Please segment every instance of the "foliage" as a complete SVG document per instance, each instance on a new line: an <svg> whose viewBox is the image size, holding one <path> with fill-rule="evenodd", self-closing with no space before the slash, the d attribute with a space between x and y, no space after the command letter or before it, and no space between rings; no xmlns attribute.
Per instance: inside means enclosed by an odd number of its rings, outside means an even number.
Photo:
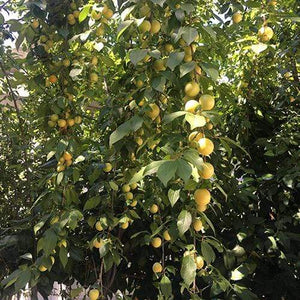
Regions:
<svg viewBox="0 0 300 300"><path fill-rule="evenodd" d="M299 268L300 264L299 211L297 201L300 197L299 108L299 8L295 0L271 1L180 1L162 0L140 1L48 1L0 1L4 14L0 14L1 54L0 89L12 102L2 106L1 143L0 261L1 298L9 297L29 284L33 293L40 292L45 298L50 294L54 282L65 283L69 288L75 281L81 288L66 291L67 297L75 298L82 288L99 290L104 299L118 291L126 299L296 299L300 289ZM214 96L216 104L213 109L203 110L204 104L199 97L204 94ZM203 148L196 140L201 134L213 141L214 149ZM6 44L10 40L27 55L22 59ZM212 199L198 198L196 190L210 190ZM22 107L18 106L20 86L25 88L30 95L21 99ZM208 162L214 166L214 175L206 177L204 172ZM153 272L155 263L161 263L162 272ZM6 19L7 12L19 14L15 19ZM196 231L195 220L201 220L203 228ZM267 26L274 31L274 36L265 34Z"/></svg>

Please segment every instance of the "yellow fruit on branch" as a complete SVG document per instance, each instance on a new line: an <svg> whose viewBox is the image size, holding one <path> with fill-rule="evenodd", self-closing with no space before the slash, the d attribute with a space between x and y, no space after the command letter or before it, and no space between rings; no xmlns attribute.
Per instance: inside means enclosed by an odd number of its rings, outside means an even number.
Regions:
<svg viewBox="0 0 300 300"><path fill-rule="evenodd" d="M95 56L93 56L91 62L92 65L95 66L98 64L98 58Z"/></svg>
<svg viewBox="0 0 300 300"><path fill-rule="evenodd" d="M166 52L170 53L174 51L174 46L171 44L166 44L165 47L164 46Z"/></svg>
<svg viewBox="0 0 300 300"><path fill-rule="evenodd" d="M105 163L103 170L105 172L110 172L112 169L112 165L109 163Z"/></svg>
<svg viewBox="0 0 300 300"><path fill-rule="evenodd" d="M210 139L206 138L201 138L198 142L198 152L203 155L206 156L210 155L213 151L214 149L214 145L212 141Z"/></svg>
<svg viewBox="0 0 300 300"><path fill-rule="evenodd" d="M124 184L122 187L122 191L125 193L130 192L131 189L129 184Z"/></svg>
<svg viewBox="0 0 300 300"><path fill-rule="evenodd" d="M167 241L170 241L171 239L171 237L168 231L169 230L165 230L163 234L163 238Z"/></svg>
<svg viewBox="0 0 300 300"><path fill-rule="evenodd" d="M154 262L152 269L154 273L158 273L162 272L163 268L161 264L157 262L155 264Z"/></svg>
<svg viewBox="0 0 300 300"><path fill-rule="evenodd" d="M93 247L94 247L98 249L102 247L103 245L103 240L100 239L99 241L98 238L97 238L93 240Z"/></svg>
<svg viewBox="0 0 300 300"><path fill-rule="evenodd" d="M166 68L164 60L160 59L159 59L155 61L153 65L153 68L156 69L154 70L158 72L166 70Z"/></svg>
<svg viewBox="0 0 300 300"><path fill-rule="evenodd" d="M67 126L67 121L63 119L59 119L57 122L58 126L61 128L63 128Z"/></svg>
<svg viewBox="0 0 300 300"><path fill-rule="evenodd" d="M64 65L62 66L69 67L70 65L71 64L69 59L64 59L62 63Z"/></svg>
<svg viewBox="0 0 300 300"><path fill-rule="evenodd" d="M197 269L202 269L204 265L204 261L202 257L201 256L197 256L195 259L195 264L196 262Z"/></svg>
<svg viewBox="0 0 300 300"><path fill-rule="evenodd" d="M156 119L159 115L160 113L160 109L158 105L154 103L151 103L149 104L150 110L146 111L146 115L152 119L152 120Z"/></svg>
<svg viewBox="0 0 300 300"><path fill-rule="evenodd" d="M48 122L48 126L51 127L55 127L56 126L56 122L49 120Z"/></svg>
<svg viewBox="0 0 300 300"><path fill-rule="evenodd" d="M102 11L103 16L107 19L113 18L112 17L114 13L112 10L106 7L104 7Z"/></svg>
<svg viewBox="0 0 300 300"><path fill-rule="evenodd" d="M80 14L80 11L76 10L73 12L73 14L74 18L78 19Z"/></svg>
<svg viewBox="0 0 300 300"><path fill-rule="evenodd" d="M98 80L98 75L97 74L93 72L93 73L90 74L90 80L92 83L96 83Z"/></svg>
<svg viewBox="0 0 300 300"><path fill-rule="evenodd" d="M47 271L47 269L44 265L40 265L39 268L40 271L43 272Z"/></svg>
<svg viewBox="0 0 300 300"><path fill-rule="evenodd" d="M121 224L121 228L125 230L126 229L129 227L129 222L128 221Z"/></svg>
<svg viewBox="0 0 300 300"><path fill-rule="evenodd" d="M206 94L205 94L200 97L199 101L203 110L210 110L214 107L215 103L214 97L210 95Z"/></svg>
<svg viewBox="0 0 300 300"><path fill-rule="evenodd" d="M160 237L156 237L152 239L151 244L154 248L159 248L161 246L162 242L161 238Z"/></svg>
<svg viewBox="0 0 300 300"><path fill-rule="evenodd" d="M237 13L234 13L232 17L233 23L237 24L241 22L243 17L241 13L239 12L235 12Z"/></svg>
<svg viewBox="0 0 300 300"><path fill-rule="evenodd" d="M67 121L67 125L70 127L74 126L75 122L74 119L68 119Z"/></svg>
<svg viewBox="0 0 300 300"><path fill-rule="evenodd" d="M130 187L133 191L134 190L137 188L137 183L132 183L131 185L130 183Z"/></svg>
<svg viewBox="0 0 300 300"><path fill-rule="evenodd" d="M95 289L91 289L89 292L89 296L90 300L96 300L98 299L100 294L99 291L100 290Z"/></svg>
<svg viewBox="0 0 300 300"><path fill-rule="evenodd" d="M202 230L203 229L203 225L201 220L197 219L193 222L193 227L196 232L198 232Z"/></svg>
<svg viewBox="0 0 300 300"><path fill-rule="evenodd" d="M185 85L185 94L189 97L194 97L198 95L200 91L200 88L197 82L193 81L189 82Z"/></svg>
<svg viewBox="0 0 300 300"><path fill-rule="evenodd" d="M72 165L72 160L66 160L66 166L68 167Z"/></svg>
<svg viewBox="0 0 300 300"><path fill-rule="evenodd" d="M138 79L135 83L136 87L138 88L142 88L144 84L142 80Z"/></svg>
<svg viewBox="0 0 300 300"><path fill-rule="evenodd" d="M65 166L64 165L60 165L58 166L57 167L57 172L61 172L65 170Z"/></svg>
<svg viewBox="0 0 300 300"><path fill-rule="evenodd" d="M206 162L201 165L201 169L199 171L199 175L204 179L210 179L214 174L214 168L212 164Z"/></svg>
<svg viewBox="0 0 300 300"><path fill-rule="evenodd" d="M148 20L144 20L140 25L139 28L138 26L140 32L143 33L149 32L151 29L151 24Z"/></svg>
<svg viewBox="0 0 300 300"><path fill-rule="evenodd" d="M155 34L159 32L161 28L161 24L160 23L158 20L153 20L151 23L151 27L150 32L151 34Z"/></svg>
<svg viewBox="0 0 300 300"><path fill-rule="evenodd" d="M131 207L135 207L137 204L137 200L133 200L130 204Z"/></svg>
<svg viewBox="0 0 300 300"><path fill-rule="evenodd" d="M197 205L197 209L199 212L203 212L207 210L207 205Z"/></svg>
<svg viewBox="0 0 300 300"><path fill-rule="evenodd" d="M100 20L102 16L101 12L96 12L98 11L93 10L91 14L91 18L95 20Z"/></svg>
<svg viewBox="0 0 300 300"><path fill-rule="evenodd" d="M199 102L198 102L195 100L190 100L186 102L184 110L191 113L195 113L197 109L199 106Z"/></svg>
<svg viewBox="0 0 300 300"><path fill-rule="evenodd" d="M49 81L50 82L54 84L57 83L58 79L56 75L52 74L53 75L50 75L48 79Z"/></svg>
<svg viewBox="0 0 300 300"><path fill-rule="evenodd" d="M74 120L76 124L80 124L82 121L82 120L81 116L76 116L74 119Z"/></svg>
<svg viewBox="0 0 300 300"><path fill-rule="evenodd" d="M129 192L128 191L125 195L125 199L128 200L132 200L133 198L133 193Z"/></svg>
<svg viewBox="0 0 300 300"><path fill-rule="evenodd" d="M39 26L39 21L36 19L35 19L31 22L31 26L33 29L37 29Z"/></svg>
<svg viewBox="0 0 300 300"><path fill-rule="evenodd" d="M143 143L143 139L140 137L136 137L135 140L135 141L140 147Z"/></svg>
<svg viewBox="0 0 300 300"><path fill-rule="evenodd" d="M95 225L96 230L98 231L102 231L103 229L103 228L100 221L97 221Z"/></svg>
<svg viewBox="0 0 300 300"><path fill-rule="evenodd" d="M157 213L159 209L158 205L154 204L150 207L150 211L152 214L156 214Z"/></svg>
<svg viewBox="0 0 300 300"><path fill-rule="evenodd" d="M99 36L103 36L105 32L105 28L104 25L99 25L101 26L97 27L96 31L96 35Z"/></svg>
<svg viewBox="0 0 300 300"><path fill-rule="evenodd" d="M71 160L72 159L72 155L68 152L66 152L63 154L63 158L66 160Z"/></svg>
<svg viewBox="0 0 300 300"><path fill-rule="evenodd" d="M259 29L258 34L259 37L262 42L267 42L271 40L274 35L274 33L273 29L267 26L264 26Z"/></svg>
<svg viewBox="0 0 300 300"><path fill-rule="evenodd" d="M195 202L199 205L207 205L209 202L210 204L211 196L210 192L206 189L197 189L194 193Z"/></svg>

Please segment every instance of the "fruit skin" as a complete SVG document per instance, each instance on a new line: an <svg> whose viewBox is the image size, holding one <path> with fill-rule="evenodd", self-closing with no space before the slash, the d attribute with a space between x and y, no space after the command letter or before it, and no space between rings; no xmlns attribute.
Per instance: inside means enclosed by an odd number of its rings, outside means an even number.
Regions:
<svg viewBox="0 0 300 300"><path fill-rule="evenodd" d="M103 230L103 228L100 221L96 222L95 226L96 230L101 231Z"/></svg>
<svg viewBox="0 0 300 300"><path fill-rule="evenodd" d="M38 269L42 272L48 271L47 270L47 268L45 266L41 265L40 265Z"/></svg>
<svg viewBox="0 0 300 300"><path fill-rule="evenodd" d="M210 204L211 196L210 192L206 189L197 189L194 193L195 202L199 205L207 205L209 202Z"/></svg>
<svg viewBox="0 0 300 300"><path fill-rule="evenodd" d="M132 200L133 198L133 194L131 192L127 192L125 195L125 199L128 200Z"/></svg>
<svg viewBox="0 0 300 300"><path fill-rule="evenodd" d="M65 166L63 165L59 165L61 166L57 166L57 172L61 172L65 170Z"/></svg>
<svg viewBox="0 0 300 300"><path fill-rule="evenodd" d="M168 231L169 230L165 230L163 234L163 236L166 241L170 241L171 239L171 237Z"/></svg>
<svg viewBox="0 0 300 300"><path fill-rule="evenodd" d="M102 14L103 12L103 16L107 19L110 19L113 15L114 13L111 9L107 8L108 9L103 9Z"/></svg>
<svg viewBox="0 0 300 300"><path fill-rule="evenodd" d="M130 187L133 191L134 190L137 188L137 183L132 183L131 185L130 183Z"/></svg>
<svg viewBox="0 0 300 300"><path fill-rule="evenodd" d="M67 125L70 127L74 126L75 122L74 119L68 119L67 121Z"/></svg>
<svg viewBox="0 0 300 300"><path fill-rule="evenodd" d="M53 75L50 75L48 79L49 81L50 82L54 84L57 83L58 79L56 75L52 74Z"/></svg>
<svg viewBox="0 0 300 300"><path fill-rule="evenodd" d="M215 103L214 97L210 95L206 94L205 94L200 97L199 101L203 110L210 110L214 107Z"/></svg>
<svg viewBox="0 0 300 300"><path fill-rule="evenodd" d="M126 222L121 224L121 228L125 230L126 229L128 228L129 224L129 222Z"/></svg>
<svg viewBox="0 0 300 300"><path fill-rule="evenodd" d="M37 29L39 26L39 21L35 19L35 21L34 19L31 23L31 27L34 29Z"/></svg>
<svg viewBox="0 0 300 300"><path fill-rule="evenodd" d="M204 265L204 261L202 257L201 256L197 256L195 259L195 264L196 262L197 269L202 269Z"/></svg>
<svg viewBox="0 0 300 300"><path fill-rule="evenodd" d="M199 107L199 103L195 100L190 100L186 102L185 107L184 109L186 109L184 110L191 113L195 113L197 108Z"/></svg>
<svg viewBox="0 0 300 300"><path fill-rule="evenodd" d="M201 171L200 169L199 174L203 179L210 179L214 174L214 168L212 164L205 162L207 163L203 163L201 167Z"/></svg>
<svg viewBox="0 0 300 300"><path fill-rule="evenodd" d="M197 82L193 81L189 82L188 82L185 87L185 94L190 97L194 97L198 95L200 91L200 88Z"/></svg>
<svg viewBox="0 0 300 300"><path fill-rule="evenodd" d="M95 289L91 289L89 292L89 296L90 300L96 300L98 299L100 294L99 291L100 290Z"/></svg>
<svg viewBox="0 0 300 300"><path fill-rule="evenodd" d="M267 26L264 26L259 29L258 34L259 37L262 42L267 42L271 40L274 34L274 33L273 29Z"/></svg>
<svg viewBox="0 0 300 300"><path fill-rule="evenodd" d="M161 25L159 21L155 20L154 19L151 23L151 27L150 32L151 34L155 34L159 32L161 28Z"/></svg>
<svg viewBox="0 0 300 300"><path fill-rule="evenodd" d="M203 212L207 210L207 205L197 205L197 209L199 212Z"/></svg>
<svg viewBox="0 0 300 300"><path fill-rule="evenodd" d="M156 237L152 239L151 244L154 248L159 248L161 246L162 242L161 238L160 237Z"/></svg>
<svg viewBox="0 0 300 300"><path fill-rule="evenodd" d="M72 160L66 160L66 166L68 167L72 165Z"/></svg>
<svg viewBox="0 0 300 300"><path fill-rule="evenodd" d="M137 88L142 88L144 84L142 80L138 79L140 80L135 81L137 82L135 83Z"/></svg>
<svg viewBox="0 0 300 300"><path fill-rule="evenodd" d="M136 137L135 140L135 141L140 147L143 143L143 139L140 137Z"/></svg>
<svg viewBox="0 0 300 300"><path fill-rule="evenodd" d="M201 230L203 227L202 221L198 219L196 219L193 223L193 227L196 232L202 231Z"/></svg>
<svg viewBox="0 0 300 300"><path fill-rule="evenodd" d="M202 138L205 136L202 134L204 133L195 131L191 133L188 138L190 142L195 142L193 141L197 142Z"/></svg>
<svg viewBox="0 0 300 300"><path fill-rule="evenodd" d="M126 193L130 192L131 189L129 184L125 184L122 186L122 190L125 194Z"/></svg>
<svg viewBox="0 0 300 300"><path fill-rule="evenodd" d="M152 269L154 273L158 273L162 272L163 268L161 264L157 262L153 264Z"/></svg>
<svg viewBox="0 0 300 300"><path fill-rule="evenodd" d="M66 152L63 154L63 158L66 160L71 160L72 159L72 155L68 152Z"/></svg>
<svg viewBox="0 0 300 300"><path fill-rule="evenodd" d="M82 120L81 116L76 116L74 119L74 120L76 124L80 124L82 121Z"/></svg>
<svg viewBox="0 0 300 300"><path fill-rule="evenodd" d="M165 47L165 51L169 53L173 52L174 50L174 46L171 44L166 44Z"/></svg>
<svg viewBox="0 0 300 300"><path fill-rule="evenodd" d="M100 238L100 242L97 238L95 239L94 239L93 243L93 247L98 248L98 249L102 247L103 246L103 242Z"/></svg>
<svg viewBox="0 0 300 300"><path fill-rule="evenodd" d="M99 36L103 36L105 32L105 29L103 25L99 25L101 26L97 27L96 31L96 35Z"/></svg>
<svg viewBox="0 0 300 300"><path fill-rule="evenodd" d="M158 205L154 204L150 207L150 211L152 214L156 214L157 213L159 209Z"/></svg>
<svg viewBox="0 0 300 300"><path fill-rule="evenodd" d="M159 59L155 61L153 65L153 68L156 69L154 70L158 72L166 70L165 64L163 60L161 59Z"/></svg>
<svg viewBox="0 0 300 300"><path fill-rule="evenodd" d="M232 17L233 23L237 24L241 22L243 17L241 13L239 12L235 12L237 13L234 13Z"/></svg>
<svg viewBox="0 0 300 300"><path fill-rule="evenodd" d="M142 33L145 33L150 31L151 29L151 24L148 20L144 20L139 27L139 31Z"/></svg>
<svg viewBox="0 0 300 300"><path fill-rule="evenodd" d="M104 172L110 172L112 169L112 165L109 163L105 163L105 165L103 169Z"/></svg>
<svg viewBox="0 0 300 300"><path fill-rule="evenodd" d="M91 64L95 66L98 64L98 59L95 55L93 58L92 56Z"/></svg>
<svg viewBox="0 0 300 300"><path fill-rule="evenodd" d="M213 152L214 148L214 144L213 143L210 139L206 138L201 138L198 142L198 152L203 155L205 156L209 155Z"/></svg>
<svg viewBox="0 0 300 300"><path fill-rule="evenodd" d="M160 113L160 109L158 105L154 103L150 103L149 106L152 109L148 111L147 110L146 115L149 117L153 120L157 118L158 117Z"/></svg>
<svg viewBox="0 0 300 300"><path fill-rule="evenodd" d="M98 80L98 75L97 74L93 72L93 73L90 74L90 80L92 83L96 83Z"/></svg>
<svg viewBox="0 0 300 300"><path fill-rule="evenodd" d="M56 126L56 122L49 120L48 122L48 126L51 127L55 127Z"/></svg>
<svg viewBox="0 0 300 300"><path fill-rule="evenodd" d="M62 66L69 67L70 65L71 64L69 59L64 59L62 63L64 65Z"/></svg>

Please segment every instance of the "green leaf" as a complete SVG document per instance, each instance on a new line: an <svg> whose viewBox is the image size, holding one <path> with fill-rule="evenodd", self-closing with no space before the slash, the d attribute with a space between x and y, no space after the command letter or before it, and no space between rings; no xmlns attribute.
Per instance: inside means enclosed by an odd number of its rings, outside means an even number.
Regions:
<svg viewBox="0 0 300 300"><path fill-rule="evenodd" d="M157 77L152 80L151 85L154 89L160 92L164 92L166 82L166 78L161 76L159 77Z"/></svg>
<svg viewBox="0 0 300 300"><path fill-rule="evenodd" d="M178 159L177 162L177 169L176 173L179 177L183 179L185 183L188 181L192 173L192 169L191 165L184 160L182 159Z"/></svg>
<svg viewBox="0 0 300 300"><path fill-rule="evenodd" d="M166 66L170 68L173 71L182 61L185 55L185 53L183 52L172 52L167 60Z"/></svg>
<svg viewBox="0 0 300 300"><path fill-rule="evenodd" d="M165 161L164 163L160 165L157 171L157 175L161 182L166 186L167 186L168 181L174 177L177 169L177 165L176 161Z"/></svg>
<svg viewBox="0 0 300 300"><path fill-rule="evenodd" d="M92 5L88 4L89 5L85 5L81 11L78 18L79 22L80 23L86 19L89 13L90 9Z"/></svg>
<svg viewBox="0 0 300 300"><path fill-rule="evenodd" d="M29 282L31 278L31 274L30 269L25 268L27 269L24 270L19 274L15 283L15 291L18 291L25 287L28 282Z"/></svg>
<svg viewBox="0 0 300 300"><path fill-rule="evenodd" d="M78 287L80 288L71 289L70 293L70 297L73 299L77 297L82 293L83 289L84 288Z"/></svg>
<svg viewBox="0 0 300 300"><path fill-rule="evenodd" d="M118 127L110 136L110 146L111 146L120 140L131 132L134 131L138 130L142 125L143 123L143 118L142 118L138 116L135 116L129 120Z"/></svg>
<svg viewBox="0 0 300 300"><path fill-rule="evenodd" d="M203 241L201 243L201 252L203 256L205 261L209 264L214 261L216 257L215 258L215 253L213 249L207 242Z"/></svg>
<svg viewBox="0 0 300 300"><path fill-rule="evenodd" d="M125 31L133 22L133 20L124 20L126 21L122 21L119 25L117 29L117 42L119 39Z"/></svg>
<svg viewBox="0 0 300 300"><path fill-rule="evenodd" d="M99 196L95 196L87 200L84 206L83 210L90 210L98 206L100 202L100 198Z"/></svg>
<svg viewBox="0 0 300 300"><path fill-rule="evenodd" d="M59 257L62 264L64 268L66 267L68 260L68 252L66 248L62 246L61 245L59 252Z"/></svg>
<svg viewBox="0 0 300 300"><path fill-rule="evenodd" d="M186 285L190 286L194 280L196 276L196 264L192 256L188 255L184 257L183 256L182 262L180 274L184 281Z"/></svg>
<svg viewBox="0 0 300 300"><path fill-rule="evenodd" d="M195 115L191 113L186 113L185 117L186 121L190 124L191 128L191 130L196 129L194 128L202 127L206 125L206 121L204 116Z"/></svg>
<svg viewBox="0 0 300 300"><path fill-rule="evenodd" d="M137 65L137 63L144 59L147 54L148 50L144 49L134 49L130 51L129 56L131 62L135 65Z"/></svg>
<svg viewBox="0 0 300 300"><path fill-rule="evenodd" d="M187 113L183 111L179 111L177 112L173 112L175 113L168 114L164 116L163 121L166 125L167 124L171 122L175 119L186 114Z"/></svg>
<svg viewBox="0 0 300 300"><path fill-rule="evenodd" d="M180 194L180 190L175 190L169 189L168 193L168 197L172 207L174 206L179 198Z"/></svg>
<svg viewBox="0 0 300 300"><path fill-rule="evenodd" d="M186 42L189 46L194 40L195 42L195 40L198 35L198 33L196 29L191 27L185 27L181 30L183 31L182 36L182 37Z"/></svg>
<svg viewBox="0 0 300 300"><path fill-rule="evenodd" d="M181 78L192 71L193 70L195 69L196 63L195 61L193 61L185 63L180 66L180 78Z"/></svg>
<svg viewBox="0 0 300 300"><path fill-rule="evenodd" d="M258 44L252 45L251 48L256 54L258 54L264 51L268 48L268 45L266 44L260 43Z"/></svg>
<svg viewBox="0 0 300 300"><path fill-rule="evenodd" d="M250 290L243 286L241 286L234 284L233 287L234 290L242 300L255 300L259 299L255 294L250 291Z"/></svg>
<svg viewBox="0 0 300 300"><path fill-rule="evenodd" d="M182 210L178 217L177 221L177 225L180 235L183 235L190 227L192 222L192 218L191 213L185 210Z"/></svg>
<svg viewBox="0 0 300 300"><path fill-rule="evenodd" d="M160 282L160 289L162 293L166 298L167 299L172 296L172 285L170 279L165 275L164 274Z"/></svg>
<svg viewBox="0 0 300 300"><path fill-rule="evenodd" d="M241 147L239 143L227 137L219 137L219 139L224 140L228 143L229 143L239 148L240 149L251 158L250 154L242 147Z"/></svg>
<svg viewBox="0 0 300 300"><path fill-rule="evenodd" d="M46 255L49 256L55 248L58 240L57 236L54 230L50 228L44 233L43 240L43 249Z"/></svg>
<svg viewBox="0 0 300 300"><path fill-rule="evenodd" d="M211 36L214 41L218 40L217 39L216 33L211 27L207 26L202 26L203 29Z"/></svg>
<svg viewBox="0 0 300 300"><path fill-rule="evenodd" d="M201 170L203 164L203 160L200 156L197 150L193 149L188 149L190 150L185 151L183 155L185 159L191 163L193 165L199 170Z"/></svg>
<svg viewBox="0 0 300 300"><path fill-rule="evenodd" d="M215 66L210 63L205 63L204 62L200 63L201 66L204 71L215 81L217 81L218 77L219 77L219 73Z"/></svg>

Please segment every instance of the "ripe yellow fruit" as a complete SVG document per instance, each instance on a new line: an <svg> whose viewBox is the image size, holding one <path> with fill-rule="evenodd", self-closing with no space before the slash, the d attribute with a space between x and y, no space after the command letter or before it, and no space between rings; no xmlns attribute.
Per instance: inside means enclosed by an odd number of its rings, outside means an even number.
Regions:
<svg viewBox="0 0 300 300"><path fill-rule="evenodd" d="M99 241L97 237L96 239L94 239L93 243L93 247L98 248L98 249L102 247L103 245L103 240L100 239Z"/></svg>
<svg viewBox="0 0 300 300"><path fill-rule="evenodd" d="M68 152L66 152L63 154L63 158L66 160L71 160L72 159L72 155Z"/></svg>
<svg viewBox="0 0 300 300"><path fill-rule="evenodd" d="M66 160L66 166L68 167L72 165L72 160Z"/></svg>
<svg viewBox="0 0 300 300"><path fill-rule="evenodd" d="M45 272L47 269L45 266L41 265L40 264L39 269L41 272Z"/></svg>
<svg viewBox="0 0 300 300"><path fill-rule="evenodd" d="M97 221L95 225L96 230L101 231L103 230L103 228L100 221Z"/></svg>
<svg viewBox="0 0 300 300"><path fill-rule="evenodd" d="M184 57L184 61L187 62L191 62L193 59L192 55L185 55Z"/></svg>
<svg viewBox="0 0 300 300"><path fill-rule="evenodd" d="M144 20L139 27L139 31L142 33L145 33L150 31L151 29L151 24L148 20Z"/></svg>
<svg viewBox="0 0 300 300"><path fill-rule="evenodd" d="M103 9L102 14L103 12L103 16L107 19L109 19L113 16L114 12L110 9L109 8L107 9Z"/></svg>
<svg viewBox="0 0 300 300"><path fill-rule="evenodd" d="M184 109L186 109L184 110L191 113L195 113L197 108L199 107L199 103L195 100L190 100L186 102L185 107Z"/></svg>
<svg viewBox="0 0 300 300"><path fill-rule="evenodd" d="M131 185L130 183L130 187L133 191L134 190L137 188L137 183L132 183Z"/></svg>
<svg viewBox="0 0 300 300"><path fill-rule="evenodd" d="M195 131L191 133L188 138L190 142L198 142L200 139L204 137L204 134L201 132L200 132Z"/></svg>
<svg viewBox="0 0 300 300"><path fill-rule="evenodd" d="M152 239L151 244L154 248L159 248L161 246L162 242L161 238L160 237L156 237Z"/></svg>
<svg viewBox="0 0 300 300"><path fill-rule="evenodd" d="M151 23L151 26L150 33L155 34L159 32L161 28L161 25L159 21L155 20L154 19Z"/></svg>
<svg viewBox="0 0 300 300"><path fill-rule="evenodd" d="M68 24L73 25L76 23L76 20L73 14L68 14L67 19L68 20Z"/></svg>
<svg viewBox="0 0 300 300"><path fill-rule="evenodd" d="M68 119L67 121L67 125L70 127L74 126L75 122L74 119Z"/></svg>
<svg viewBox="0 0 300 300"><path fill-rule="evenodd" d="M243 16L242 15L240 12L235 12L237 13L234 13L232 17L233 23L237 24L242 21Z"/></svg>
<svg viewBox="0 0 300 300"><path fill-rule="evenodd" d="M50 256L50 258L52 265L55 263L55 258L52 256ZM54 249L54 251L55 251L55 250Z"/></svg>
<svg viewBox="0 0 300 300"><path fill-rule="evenodd" d="M159 115L160 113L160 109L158 105L154 103L150 103L152 104L149 104L149 106L151 110L147 111L146 110L146 115L152 119L152 120L156 119Z"/></svg>
<svg viewBox="0 0 300 300"><path fill-rule="evenodd" d="M212 141L210 139L206 138L201 138L198 143L198 152L203 155L206 156L210 155L213 151L214 149L214 145Z"/></svg>
<svg viewBox="0 0 300 300"><path fill-rule="evenodd" d="M133 200L130 204L131 207L135 207L137 204L137 200Z"/></svg>
<svg viewBox="0 0 300 300"><path fill-rule="evenodd" d="M70 65L71 64L69 59L64 59L62 63L64 65L62 66L69 67Z"/></svg>
<svg viewBox="0 0 300 300"><path fill-rule="evenodd" d="M73 14L74 18L78 19L80 14L80 11L76 10L73 12Z"/></svg>
<svg viewBox="0 0 300 300"><path fill-rule="evenodd" d="M100 290L95 289L91 289L89 292L89 296L90 300L96 300L98 299L100 294L99 291Z"/></svg>
<svg viewBox="0 0 300 300"><path fill-rule="evenodd" d="M205 94L200 97L199 101L203 110L210 110L214 107L215 103L214 97L210 95L206 94Z"/></svg>
<svg viewBox="0 0 300 300"><path fill-rule="evenodd" d="M48 122L48 126L51 127L55 127L56 126L56 122L49 120Z"/></svg>
<svg viewBox="0 0 300 300"><path fill-rule="evenodd" d="M98 11L93 10L91 14L91 18L95 20L100 20L102 15L101 12L96 12Z"/></svg>
<svg viewBox="0 0 300 300"><path fill-rule="evenodd" d="M93 56L91 62L92 65L96 66L98 63L98 58L95 56Z"/></svg>
<svg viewBox="0 0 300 300"><path fill-rule="evenodd" d="M132 200L133 198L133 194L131 192L127 192L125 195L125 199L128 200Z"/></svg>
<svg viewBox="0 0 300 300"><path fill-rule="evenodd" d="M170 241L171 239L171 237L168 231L169 230L165 230L163 234L163 238L167 241Z"/></svg>
<svg viewBox="0 0 300 300"><path fill-rule="evenodd" d="M197 209L199 212L203 212L207 209L207 205L197 205Z"/></svg>
<svg viewBox="0 0 300 300"><path fill-rule="evenodd" d="M110 172L112 169L112 165L109 163L105 163L105 165L103 169L104 172Z"/></svg>
<svg viewBox="0 0 300 300"><path fill-rule="evenodd" d="M173 52L174 50L174 46L171 44L166 44L165 47L165 51L169 53Z"/></svg>
<svg viewBox="0 0 300 300"><path fill-rule="evenodd" d="M161 59L159 59L154 62L153 67L155 70L156 71L158 72L166 70L165 62Z"/></svg>
<svg viewBox="0 0 300 300"><path fill-rule="evenodd" d="M53 75L50 75L48 79L49 81L50 82L54 84L57 83L58 79L56 75L52 74Z"/></svg>
<svg viewBox="0 0 300 300"><path fill-rule="evenodd" d="M189 82L188 82L185 87L185 94L189 97L194 97L198 95L200 91L200 88L197 82L193 81Z"/></svg>
<svg viewBox="0 0 300 300"><path fill-rule="evenodd" d="M126 229L128 228L129 224L128 220L127 222L121 224L121 228L125 230Z"/></svg>
<svg viewBox="0 0 300 300"><path fill-rule="evenodd" d="M207 125L206 125L208 130L211 130L213 128L213 124L211 123L207 123Z"/></svg>
<svg viewBox="0 0 300 300"><path fill-rule="evenodd" d="M135 84L136 84L137 89L138 88L142 88L144 84L142 80L138 79Z"/></svg>
<svg viewBox="0 0 300 300"><path fill-rule="evenodd" d="M196 70L194 71L198 74L196 75L201 75L202 74L202 70L200 66L196 65L194 70Z"/></svg>
<svg viewBox="0 0 300 300"><path fill-rule="evenodd" d="M65 247L66 249L67 245L67 241L65 240L61 240L58 244L59 247Z"/></svg>
<svg viewBox="0 0 300 300"><path fill-rule="evenodd" d="M122 191L125 193L130 192L131 189L129 184L124 184L122 187Z"/></svg>
<svg viewBox="0 0 300 300"><path fill-rule="evenodd" d="M203 163L201 167L201 171L200 169L199 174L203 179L210 179L214 174L214 168L212 164L205 162L207 163Z"/></svg>
<svg viewBox="0 0 300 300"><path fill-rule="evenodd" d="M152 214L156 214L157 213L159 209L158 205L154 204L150 207L150 211Z"/></svg>
<svg viewBox="0 0 300 300"><path fill-rule="evenodd" d="M65 166L64 165L60 165L58 166L57 167L57 172L61 172L65 170Z"/></svg>
<svg viewBox="0 0 300 300"><path fill-rule="evenodd" d="M275 0L271 0L267 3L270 5L275 6L277 5L277 1Z"/></svg>
<svg viewBox="0 0 300 300"><path fill-rule="evenodd" d="M258 34L259 37L262 42L267 42L272 39L272 38L274 34L273 30L271 30L273 29L267 26L264 26L259 29Z"/></svg>
<svg viewBox="0 0 300 300"><path fill-rule="evenodd" d="M82 120L81 116L76 116L74 119L74 120L76 124L80 124L82 121Z"/></svg>
<svg viewBox="0 0 300 300"><path fill-rule="evenodd" d="M158 273L162 272L163 268L161 264L157 262L155 264L154 262L152 269L154 273Z"/></svg>
<svg viewBox="0 0 300 300"><path fill-rule="evenodd" d="M202 269L204 265L204 261L202 257L201 256L197 256L195 259L195 264L196 262L197 269Z"/></svg>
<svg viewBox="0 0 300 300"><path fill-rule="evenodd" d="M211 198L210 192L206 189L197 189L194 193L195 202L199 205L206 205L210 202Z"/></svg>
<svg viewBox="0 0 300 300"><path fill-rule="evenodd" d="M66 120L62 119L59 119L57 122L59 127L61 128L66 127L67 123Z"/></svg>
<svg viewBox="0 0 300 300"><path fill-rule="evenodd" d="M140 137L136 137L135 140L135 141L140 147L143 143L143 139Z"/></svg>
<svg viewBox="0 0 300 300"><path fill-rule="evenodd" d="M33 29L37 29L39 26L39 21L36 19L31 22L31 26Z"/></svg>
<svg viewBox="0 0 300 300"><path fill-rule="evenodd" d="M193 222L193 227L196 232L198 232L202 230L203 229L203 225L201 220L197 219Z"/></svg>
<svg viewBox="0 0 300 300"><path fill-rule="evenodd" d="M92 83L96 83L98 80L98 75L97 74L93 72L93 73L90 74L90 80Z"/></svg>
<svg viewBox="0 0 300 300"><path fill-rule="evenodd" d="M40 37L40 41L41 43L45 43L48 39L48 37L44 35L41 35Z"/></svg>
<svg viewBox="0 0 300 300"><path fill-rule="evenodd" d="M96 35L99 36L103 36L105 32L105 30L104 25L99 25L101 26L97 27L96 31Z"/></svg>

